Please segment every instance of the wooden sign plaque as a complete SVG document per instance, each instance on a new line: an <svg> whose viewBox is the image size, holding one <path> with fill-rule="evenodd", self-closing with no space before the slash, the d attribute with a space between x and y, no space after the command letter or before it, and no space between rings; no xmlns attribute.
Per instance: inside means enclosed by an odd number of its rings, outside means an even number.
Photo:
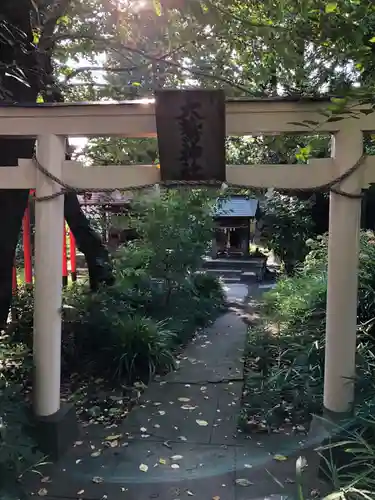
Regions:
<svg viewBox="0 0 375 500"><path fill-rule="evenodd" d="M161 90L156 92L156 102L155 107L161 175L161 181L225 181L225 96L223 91L219 90Z"/></svg>

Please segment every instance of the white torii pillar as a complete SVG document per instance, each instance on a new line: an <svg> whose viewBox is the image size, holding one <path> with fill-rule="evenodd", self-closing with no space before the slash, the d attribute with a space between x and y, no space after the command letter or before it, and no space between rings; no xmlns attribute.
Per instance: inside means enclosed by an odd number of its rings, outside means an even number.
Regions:
<svg viewBox="0 0 375 500"><path fill-rule="evenodd" d="M357 315L358 266L361 198L352 199L331 192L330 197L328 255L328 279L326 325L325 368L324 391L324 406L328 416L342 417L351 412L354 400L354 387L356 344ZM363 135L355 119L350 119L345 122L345 127L334 136L332 155L339 170L338 174L347 170L357 162L363 153ZM339 187L342 191L353 194L360 194L363 180L362 168L359 168L354 174L341 183Z"/></svg>
<svg viewBox="0 0 375 500"><path fill-rule="evenodd" d="M77 430L74 408L60 403L61 369L61 330L62 282L61 278L64 217L64 196L60 195L47 200L36 202L35 213L35 276L34 299L34 386L33 390L34 402L34 410L39 430L37 438L41 449L57 459L76 438ZM100 186L115 190L118 186L135 185L141 186L160 181L159 170L153 167L132 166L125 169L113 167L86 169L72 162L65 162L65 138L51 134L38 137L37 144L37 159L44 168L57 178L82 188L92 182L94 188ZM61 187L47 176L31 165L28 159L26 165L21 165L16 172L10 171L17 186L21 184L23 188L31 188L35 186L37 198L50 196L60 191Z"/></svg>
<svg viewBox="0 0 375 500"><path fill-rule="evenodd" d="M37 202L35 208L35 253L34 326L33 348L35 372L34 403L34 409L37 417L49 417L59 412L60 408L61 347L61 326L62 282L61 278L64 213L64 196L59 196L50 200ZM38 137L37 144L37 158L41 165L58 178L62 179L62 169L65 158L65 138L52 135ZM61 187L37 169L36 176L36 197L49 196L59 191Z"/></svg>

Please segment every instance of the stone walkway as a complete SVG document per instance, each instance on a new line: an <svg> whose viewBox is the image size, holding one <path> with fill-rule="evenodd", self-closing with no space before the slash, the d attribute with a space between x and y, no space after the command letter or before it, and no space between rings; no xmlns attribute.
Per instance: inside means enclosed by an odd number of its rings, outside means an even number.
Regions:
<svg viewBox="0 0 375 500"><path fill-rule="evenodd" d="M105 429L97 425L82 430L82 438L61 462L42 470L44 477L31 474L24 479L29 493L47 498L80 499L182 500L192 497L198 500L245 500L273 495L294 494L296 487L293 483L296 459L301 453L301 437L289 436L252 437L241 435L237 430L243 382L243 354L247 327L236 312L227 312L195 339L180 357L179 368L166 376L154 381L143 394L139 406L133 409L121 427ZM285 460L276 460L277 454L285 455Z"/></svg>

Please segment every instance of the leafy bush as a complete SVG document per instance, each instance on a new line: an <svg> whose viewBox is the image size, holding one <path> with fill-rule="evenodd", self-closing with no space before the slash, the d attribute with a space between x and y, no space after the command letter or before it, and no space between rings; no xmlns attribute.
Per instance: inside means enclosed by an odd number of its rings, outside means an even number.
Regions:
<svg viewBox="0 0 375 500"><path fill-rule="evenodd" d="M119 251L114 260L117 281L113 286L90 293L85 283L75 284L64 291L63 304L63 325L62 364L67 374L73 371L85 376L91 373L112 380L119 378L127 382L140 378L147 380L157 371L168 370L173 364L173 349L189 340L197 328L204 326L222 309L224 301L221 285L217 279L196 273L201 264L202 256L211 240L212 219L210 213L211 200L204 191L165 193L160 199L140 200L135 204L133 224L141 238ZM25 342L31 349L33 302L32 291L21 287L14 303L18 321L14 324L13 340Z"/></svg>
<svg viewBox="0 0 375 500"><path fill-rule="evenodd" d="M274 289L263 295L263 322L255 329L250 330L247 351L247 364L248 374L244 402L244 424L246 428L259 427L276 428L288 425L308 426L312 415L321 412L322 406L324 359L325 315L327 283L327 236L306 241L310 251L303 262L297 269L294 276L281 278ZM374 328L372 319L375 315L375 238L372 232L362 232L360 239L360 255L359 278L358 311L359 326L357 338L357 370L356 399L360 403L358 412L366 414L375 396L373 352L374 352Z"/></svg>
<svg viewBox="0 0 375 500"><path fill-rule="evenodd" d="M285 323L285 327L295 324L305 325L307 321L314 317L324 315L326 303L328 247L328 235L318 236L315 240L309 239L305 242L310 250L304 261L297 269L295 276L288 278L283 278L279 280L275 289L264 295L265 309L267 315L271 315L279 321ZM358 300L358 316L359 322L365 322L371 320L375 315L375 235L370 231L362 231L360 237Z"/></svg>
<svg viewBox="0 0 375 500"><path fill-rule="evenodd" d="M305 201L292 196L284 195L277 191L273 191L267 198L262 209L263 215L262 219L264 224L263 235L266 240L268 248L272 250L282 261L288 274L292 272L296 264L302 262L308 251L305 241L314 235L314 225L311 213L312 204L310 200Z"/></svg>
<svg viewBox="0 0 375 500"><path fill-rule="evenodd" d="M64 324L64 332L63 355L64 364L68 370L74 369L79 372L82 363L87 373L104 375L110 379L118 378L122 381L132 382L139 376L147 380L157 371L173 367L173 356L171 350L173 335L162 322L157 322L149 318L138 315L128 308L120 309L124 301L114 302L112 297L103 291L89 301L84 309L79 309L80 301L76 296L71 300Z"/></svg>
<svg viewBox="0 0 375 500"><path fill-rule="evenodd" d="M144 258L144 268L151 277L165 281L167 287L166 304L168 303L169 295L175 286L184 281L185 277L200 269L203 256L207 251L212 240L213 224L211 208L215 199L209 196L207 192L202 190L186 191L167 191L159 198L151 200L141 199L134 205L135 216L133 220L133 227L140 236L140 244L146 254Z"/></svg>

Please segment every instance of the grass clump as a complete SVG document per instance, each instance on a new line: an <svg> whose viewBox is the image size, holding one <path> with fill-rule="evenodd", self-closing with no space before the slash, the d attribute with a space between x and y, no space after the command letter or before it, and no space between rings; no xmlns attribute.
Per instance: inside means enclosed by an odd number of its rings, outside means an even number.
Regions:
<svg viewBox="0 0 375 500"><path fill-rule="evenodd" d="M244 407L241 421L244 429L270 432L291 428L302 431L307 431L313 414L321 414L323 402L324 359L325 341L325 310L327 283L327 237L323 236L315 240L308 240L310 251L305 260L292 277L281 277L274 288L262 296L262 322L249 330L247 350L247 375L244 393ZM357 371L356 396L359 413L368 410L368 402L373 400L375 393L374 377L375 373L374 354L374 323L372 319L375 315L375 239L372 232L362 232L361 237L359 279L358 316L359 324L357 339Z"/></svg>

